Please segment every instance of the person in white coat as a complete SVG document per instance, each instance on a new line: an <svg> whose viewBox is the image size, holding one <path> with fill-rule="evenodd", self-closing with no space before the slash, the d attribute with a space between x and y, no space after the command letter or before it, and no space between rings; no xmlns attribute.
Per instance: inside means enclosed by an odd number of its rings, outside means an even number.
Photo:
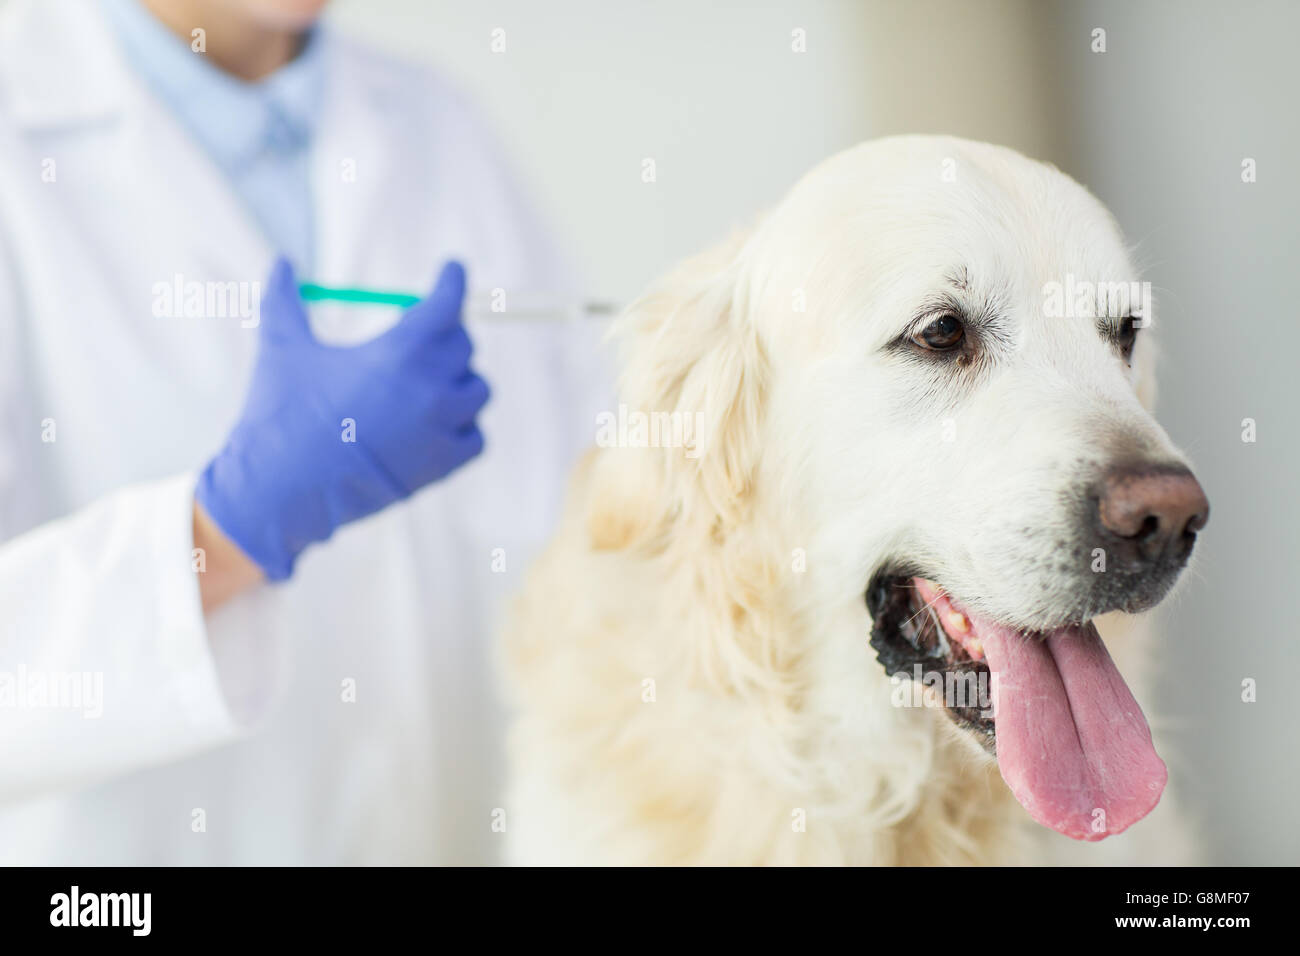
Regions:
<svg viewBox="0 0 1300 956"><path fill-rule="evenodd" d="M11 0L0 9L0 864L492 863L510 811L499 804L502 750L490 644L505 603L557 516L569 467L592 434L607 384L593 329L582 323L461 323L462 271L447 266L435 292L411 309L306 308L296 297L296 282L427 290L445 261L463 262L471 287L498 295L572 294L559 258L523 202L472 108L434 74L370 51L315 20L324 0Z"/></svg>

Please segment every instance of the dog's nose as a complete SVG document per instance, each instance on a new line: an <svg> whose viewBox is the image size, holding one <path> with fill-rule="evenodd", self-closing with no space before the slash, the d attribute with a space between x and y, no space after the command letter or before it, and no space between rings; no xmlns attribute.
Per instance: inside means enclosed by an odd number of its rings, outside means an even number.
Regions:
<svg viewBox="0 0 1300 956"><path fill-rule="evenodd" d="M1166 556L1182 560L1190 553L1197 533L1208 520L1209 505L1203 490L1191 472L1180 466L1171 468L1129 467L1113 469L1105 476L1098 502L1098 515L1102 527L1119 540L1119 546L1127 558L1146 565Z"/></svg>

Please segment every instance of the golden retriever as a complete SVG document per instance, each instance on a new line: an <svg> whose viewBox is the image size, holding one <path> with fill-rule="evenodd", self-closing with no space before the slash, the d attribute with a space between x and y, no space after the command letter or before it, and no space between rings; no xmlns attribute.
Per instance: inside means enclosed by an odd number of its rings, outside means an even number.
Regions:
<svg viewBox="0 0 1300 956"><path fill-rule="evenodd" d="M597 446L579 466L560 531L530 573L504 638L505 666L515 709L506 818L512 863L787 864L912 864L1074 861L1188 862L1195 848L1166 798L1156 812L1167 776L1129 682L1141 688L1142 612L1164 598L1186 562L1209 507L1186 462L1148 412L1152 396L1151 304L1113 218L1089 192L1056 169L997 146L940 137L907 136L869 142L821 163L751 229L677 268L617 322L624 360L620 406L597 422Z"/></svg>

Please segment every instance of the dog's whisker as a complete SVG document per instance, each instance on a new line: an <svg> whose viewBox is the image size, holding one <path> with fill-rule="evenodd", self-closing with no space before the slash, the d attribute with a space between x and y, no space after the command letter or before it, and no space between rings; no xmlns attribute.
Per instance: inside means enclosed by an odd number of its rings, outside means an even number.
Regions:
<svg viewBox="0 0 1300 956"><path fill-rule="evenodd" d="M931 602L923 602L923 606L910 616L903 621L904 625L910 624L918 618L923 613L927 611L933 611L939 599L943 597L942 592L936 596L935 601Z"/></svg>

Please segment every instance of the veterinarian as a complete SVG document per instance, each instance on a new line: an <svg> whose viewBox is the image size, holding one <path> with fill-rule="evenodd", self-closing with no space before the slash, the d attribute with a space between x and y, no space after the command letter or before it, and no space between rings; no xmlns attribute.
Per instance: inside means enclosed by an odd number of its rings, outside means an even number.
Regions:
<svg viewBox="0 0 1300 956"><path fill-rule="evenodd" d="M564 272L472 109L433 75L361 48L316 21L325 0L11 0L0 11L0 859L8 864L491 862L505 816L497 791L501 757L490 642L504 602L553 523L571 462L592 439L598 359L578 324L474 323L461 314L466 281L472 289L565 293ZM298 283L427 291L413 308L313 308L299 300Z"/></svg>

